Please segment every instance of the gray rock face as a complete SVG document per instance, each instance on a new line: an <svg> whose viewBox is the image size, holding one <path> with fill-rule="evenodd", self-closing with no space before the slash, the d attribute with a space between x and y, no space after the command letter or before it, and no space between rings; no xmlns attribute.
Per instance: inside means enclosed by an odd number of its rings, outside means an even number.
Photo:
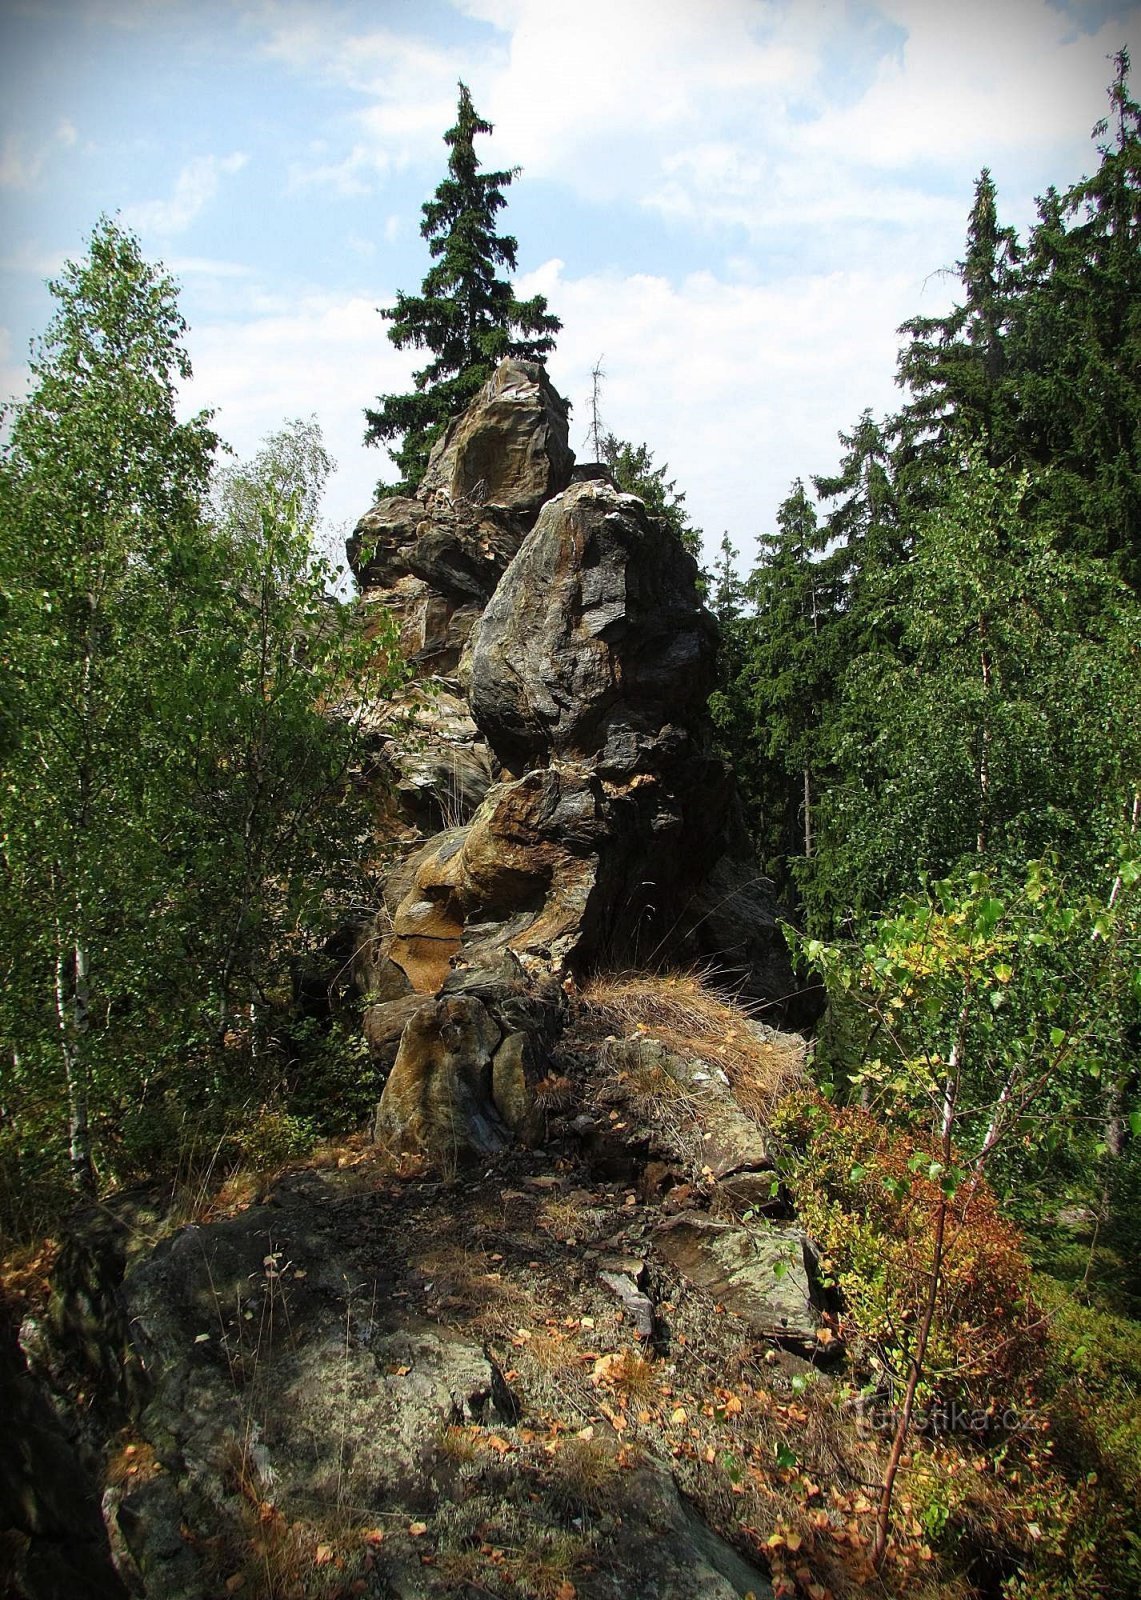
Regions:
<svg viewBox="0 0 1141 1600"><path fill-rule="evenodd" d="M337 1582L349 1591L412 1600L445 1600L458 1592L455 1561L471 1551L473 1529L489 1544L564 1551L562 1568L583 1600L732 1600L773 1594L765 1576L706 1523L656 1451L629 1460L601 1414L577 1441L568 1425L549 1430L546 1399L496 1356L473 1316L482 1296L503 1292L504 1257L473 1246L468 1205L499 1201L499 1184L376 1189L345 1174L304 1172L281 1181L262 1201L231 1217L181 1228L158 1244L102 1258L110 1279L95 1285L92 1304L120 1307L146 1378L134 1387L133 1418L154 1464L119 1496L112 1511L142 1593L172 1600L235 1592L280 1569L280 1593L322 1594L335 1557ZM61 1566L28 1594L47 1600L66 1594L110 1600L124 1593L104 1561L89 1568L76 1561L81 1507L71 1504ZM509 1252L521 1265L537 1245L530 1226ZM579 1481L580 1459L602 1474L602 1489ZM596 1319L605 1317L610 1289L586 1303ZM590 1539L575 1539L588 1506Z"/></svg>
<svg viewBox="0 0 1141 1600"><path fill-rule="evenodd" d="M452 973L517 961L533 984L582 972L598 962L723 958L747 993L769 997L792 989L791 974L770 901L742 850L730 778L714 753L706 700L715 680L716 625L699 601L696 563L633 496L621 494L604 473L573 480L564 406L539 365L507 361L437 445L416 499L382 500L359 524L348 547L366 601L389 606L399 621L404 649L421 679L435 674L433 693L401 725L378 718L377 737L389 775L389 820L409 851L387 878L384 907L359 962L374 1001L366 1025L375 1060L391 1062L397 1023L422 1026L412 998L440 996ZM518 1029L527 1041L498 1079L513 1082L511 1126L525 1126L529 1075L541 1069L544 1023L532 1018ZM412 1106L395 1088L377 1132L396 1137L396 1106ZM460 1142L482 1150L484 1133Z"/></svg>
<svg viewBox="0 0 1141 1600"><path fill-rule="evenodd" d="M394 1150L426 1151L445 1158L471 1152L485 1155L503 1149L509 1141L506 1126L493 1100L494 1078L493 1059L502 1042L502 1034L481 1002L468 996L428 1002L415 1011L403 1029L397 1055L377 1110L375 1140Z"/></svg>
<svg viewBox="0 0 1141 1600"><path fill-rule="evenodd" d="M430 504L463 502L500 507L524 520L532 520L546 500L569 484L574 457L568 445L568 407L551 385L543 365L509 358L502 362L470 407L453 421L432 452L419 496Z"/></svg>
<svg viewBox="0 0 1141 1600"><path fill-rule="evenodd" d="M597 481L578 484L547 504L480 619L473 635L470 690L473 717L504 766L519 772L560 759L594 757L602 774L618 779L659 766L701 718L712 684L717 635L712 618L700 606L696 591L697 566L684 550L651 522L641 502Z"/></svg>
<svg viewBox="0 0 1141 1600"><path fill-rule="evenodd" d="M802 1228L795 1225L763 1222L750 1229L691 1212L660 1223L654 1234L655 1247L689 1280L746 1322L759 1338L786 1343L810 1353L816 1349L822 1302L814 1271L812 1249Z"/></svg>

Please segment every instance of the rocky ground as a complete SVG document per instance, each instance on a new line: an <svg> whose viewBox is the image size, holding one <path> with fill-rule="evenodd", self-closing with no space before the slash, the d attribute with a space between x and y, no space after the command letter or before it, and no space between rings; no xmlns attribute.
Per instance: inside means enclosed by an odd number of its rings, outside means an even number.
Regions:
<svg viewBox="0 0 1141 1600"><path fill-rule="evenodd" d="M72 1384L93 1352L87 1394L102 1393L114 1428L104 1507L128 1590L153 1596L496 1596L722 1598L771 1594L771 1576L818 1600L860 1552L861 1468L831 1396L837 1348L811 1248L786 1212L757 1111L800 1071L799 1040L758 1028L687 981L655 985L644 979L600 985L581 996L542 1095L543 1144L444 1169L358 1141L281 1176L257 1195L175 1228L139 1197L123 1197L77 1227L56 1270L55 1352L65 1351ZM129 1380L109 1389L107 1351L122 1353ZM703 1057L693 1051L698 1024L706 1026ZM674 1024L649 1032L653 1012Z"/></svg>

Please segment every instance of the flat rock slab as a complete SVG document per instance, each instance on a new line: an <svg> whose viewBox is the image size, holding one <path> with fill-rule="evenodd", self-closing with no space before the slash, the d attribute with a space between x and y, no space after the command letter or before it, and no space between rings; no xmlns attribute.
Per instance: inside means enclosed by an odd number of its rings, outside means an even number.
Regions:
<svg viewBox="0 0 1141 1600"><path fill-rule="evenodd" d="M605 1041L601 1050L601 1060L618 1093L625 1079L649 1071L659 1071L677 1084L690 1108L693 1123L700 1128L701 1162L718 1182L738 1173L765 1173L766 1194L775 1164L771 1141L764 1131L739 1105L722 1067L672 1052L657 1039L640 1035L629 1039ZM639 1128L638 1138L645 1132Z"/></svg>
<svg viewBox="0 0 1141 1600"><path fill-rule="evenodd" d="M747 1322L758 1337L816 1349L820 1298L811 1267L812 1248L803 1230L791 1224L764 1223L750 1228L724 1223L700 1214L687 1213L660 1223L652 1238L657 1249L686 1279Z"/></svg>

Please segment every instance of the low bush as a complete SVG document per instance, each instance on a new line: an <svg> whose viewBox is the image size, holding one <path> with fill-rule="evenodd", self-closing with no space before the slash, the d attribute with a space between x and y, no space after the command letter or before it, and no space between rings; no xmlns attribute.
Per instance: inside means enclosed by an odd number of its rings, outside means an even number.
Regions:
<svg viewBox="0 0 1141 1600"><path fill-rule="evenodd" d="M907 1368L910 1344L928 1292L936 1217L943 1193L925 1169L938 1153L915 1135L892 1130L855 1105L838 1109L813 1092L786 1096L773 1121L793 1156L789 1174L800 1216L825 1257L826 1270L843 1297L843 1332L872 1378L890 1400ZM1022 1403L1027 1382L1043 1370L1045 1333L1042 1316L1030 1292L1030 1271L1018 1231L1000 1215L994 1195L983 1179L964 1181L949 1198L948 1237L939 1302L918 1399L931 1431L967 1427L981 1435L1000 1425L1003 1415Z"/></svg>

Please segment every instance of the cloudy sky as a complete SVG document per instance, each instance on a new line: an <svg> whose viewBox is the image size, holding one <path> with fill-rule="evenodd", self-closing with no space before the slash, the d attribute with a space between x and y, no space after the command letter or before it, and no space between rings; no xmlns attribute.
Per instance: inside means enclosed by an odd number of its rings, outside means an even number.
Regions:
<svg viewBox="0 0 1141 1600"><path fill-rule="evenodd" d="M1125 44L1141 64L1141 14L1134 0L0 0L0 395L20 392L29 343L51 315L45 279L81 252L100 213L117 214L180 281L196 377L186 404L216 408L218 430L243 454L286 418L316 414L339 466L325 509L337 528L366 510L376 478L394 476L384 453L362 447L363 409L382 393L406 388L417 357L393 350L376 309L419 284L428 264L419 211L443 173L459 77L496 131L478 146L487 167L521 166L502 225L519 239L519 293L543 292L565 324L549 372L573 403L572 444L584 456L591 368L601 357L605 423L668 463L711 550L727 529L748 565L792 480L836 467L839 429L895 405L896 327L908 316L945 310L978 170L991 167L1005 220L1027 229L1037 194L1072 182L1097 164L1089 130L1105 109L1112 53Z"/></svg>

